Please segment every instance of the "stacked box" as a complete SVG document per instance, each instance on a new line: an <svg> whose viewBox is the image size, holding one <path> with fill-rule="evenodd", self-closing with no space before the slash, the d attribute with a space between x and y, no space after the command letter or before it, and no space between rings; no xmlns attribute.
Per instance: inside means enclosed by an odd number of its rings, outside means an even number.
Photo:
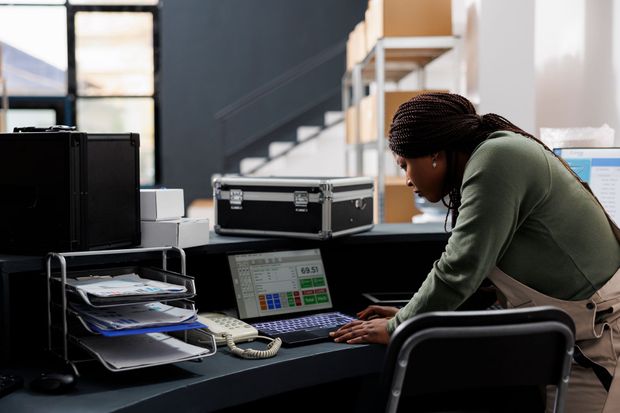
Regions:
<svg viewBox="0 0 620 413"><path fill-rule="evenodd" d="M352 70L353 66L363 60L365 56L367 48L366 45L366 26L364 21L362 21L356 25L353 31L349 34L347 42L346 61L346 70Z"/></svg>
<svg viewBox="0 0 620 413"><path fill-rule="evenodd" d="M360 142L365 142L377 141L377 112L378 104L376 95L369 95L360 100ZM384 128L383 137L387 137L392 120L394 115L401 104L418 95L431 92L447 92L444 90L418 90L416 91L394 91L384 92Z"/></svg>
<svg viewBox="0 0 620 413"><path fill-rule="evenodd" d="M398 177L391 176L385 177L384 188L384 222L389 223L411 223L414 215L421 214L415 205L415 196L412 188L406 186L406 177Z"/></svg>
<svg viewBox="0 0 620 413"><path fill-rule="evenodd" d="M140 191L141 197L141 213L142 247L174 246L181 248L188 248L207 244L209 240L209 220L204 218L184 218L184 198L182 189L144 189Z"/></svg>
<svg viewBox="0 0 620 413"><path fill-rule="evenodd" d="M452 36L452 28L451 0L370 0L365 16L366 30L366 50L370 51L379 38L390 37L441 36Z"/></svg>

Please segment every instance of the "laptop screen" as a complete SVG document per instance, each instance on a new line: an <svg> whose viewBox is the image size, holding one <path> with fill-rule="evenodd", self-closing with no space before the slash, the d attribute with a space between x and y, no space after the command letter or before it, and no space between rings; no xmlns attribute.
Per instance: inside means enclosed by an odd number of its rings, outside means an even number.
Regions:
<svg viewBox="0 0 620 413"><path fill-rule="evenodd" d="M615 147L599 148L594 147L592 148L555 148L554 152L565 160L577 175L584 181L588 183L590 187L605 209L615 222L620 222L620 148Z"/></svg>
<svg viewBox="0 0 620 413"><path fill-rule="evenodd" d="M302 250L232 255L228 256L239 316L242 319L288 314L317 310L331 309L333 304L330 295L324 268L319 249Z"/></svg>

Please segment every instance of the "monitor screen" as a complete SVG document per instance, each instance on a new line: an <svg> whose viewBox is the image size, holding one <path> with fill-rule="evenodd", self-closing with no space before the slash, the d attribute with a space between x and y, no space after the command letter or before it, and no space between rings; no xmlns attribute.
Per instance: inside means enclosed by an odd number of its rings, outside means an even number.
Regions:
<svg viewBox="0 0 620 413"><path fill-rule="evenodd" d="M620 148L612 147L605 148L558 148L554 149L555 153L563 158L581 179L589 184L590 187L610 216L617 224L620 220Z"/></svg>
<svg viewBox="0 0 620 413"><path fill-rule="evenodd" d="M232 255L228 256L239 315L241 319L296 313L307 311L328 309L333 308L324 268L319 249L302 250Z"/></svg>

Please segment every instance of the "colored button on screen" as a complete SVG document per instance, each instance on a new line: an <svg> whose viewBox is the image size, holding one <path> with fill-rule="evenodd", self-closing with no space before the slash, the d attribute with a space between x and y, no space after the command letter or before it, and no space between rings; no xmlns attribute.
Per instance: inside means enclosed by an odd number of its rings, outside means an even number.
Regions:
<svg viewBox="0 0 620 413"><path fill-rule="evenodd" d="M314 295L303 296L304 300L304 304L307 305L312 304L316 304L316 296Z"/></svg>
<svg viewBox="0 0 620 413"><path fill-rule="evenodd" d="M320 286L325 286L325 279L323 278L313 278L313 284L315 287Z"/></svg>

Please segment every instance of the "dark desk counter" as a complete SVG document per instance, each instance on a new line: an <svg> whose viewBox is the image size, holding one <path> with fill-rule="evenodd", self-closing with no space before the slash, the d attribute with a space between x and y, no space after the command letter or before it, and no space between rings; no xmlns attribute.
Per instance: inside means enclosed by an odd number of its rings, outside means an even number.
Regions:
<svg viewBox="0 0 620 413"><path fill-rule="evenodd" d="M83 372L76 388L68 394L52 396L34 393L26 387L0 399L0 412L15 413L50 412L158 412L163 411L186 412L210 412L294 390L380 372L386 347L377 345L350 345L327 342L313 345L291 348L283 348L275 358L260 360L245 360L232 356L225 347L219 348L216 354L198 363L188 362L121 373L102 372L101 369ZM40 372L33 369L12 370L24 376L27 382ZM249 347L259 347L250 343Z"/></svg>
<svg viewBox="0 0 620 413"><path fill-rule="evenodd" d="M243 360L231 356L225 348L200 363L188 362L121 373L106 373L100 365L84 373L76 390L68 395L45 396L23 389L0 399L0 412L33 412L186 411L213 411L300 389L360 377L380 371L385 348L381 346L355 346L328 343L281 350L276 358L264 360ZM330 288L335 302L354 308L361 305L358 301L363 291L415 291L443 250L447 237L442 224L380 224L367 232L324 241L281 238L267 238L211 235L209 245L186 249L188 273L196 278L197 306L203 312L234 306L234 296L230 285L227 254L233 253L285 249L320 248L330 277ZM45 262L42 256L0 255L0 365L10 363L29 380L41 371L22 368L34 353L41 351L46 340ZM73 257L67 260L69 268L124 264L130 259L146 263L159 260L159 253L142 253L129 255ZM170 269L175 270L175 254L170 253Z"/></svg>
<svg viewBox="0 0 620 413"><path fill-rule="evenodd" d="M270 249L292 248L308 245L318 246L343 245L390 243L440 241L447 241L448 235L444 230L443 224L437 223L413 224L377 224L369 231L338 238L323 241L274 237L252 237L221 235L211 232L209 244L202 246L185 249L187 253L193 255L242 251L257 249L265 250ZM0 274L31 271L43 271L45 263L44 254L38 255L12 255L0 254ZM114 257L90 256L88 257L75 257L68 259L87 264L91 262L113 262ZM152 252L141 255L137 255L137 259L154 256ZM121 256L123 260L127 260L128 256ZM174 258L174 253L170 253L170 257Z"/></svg>

